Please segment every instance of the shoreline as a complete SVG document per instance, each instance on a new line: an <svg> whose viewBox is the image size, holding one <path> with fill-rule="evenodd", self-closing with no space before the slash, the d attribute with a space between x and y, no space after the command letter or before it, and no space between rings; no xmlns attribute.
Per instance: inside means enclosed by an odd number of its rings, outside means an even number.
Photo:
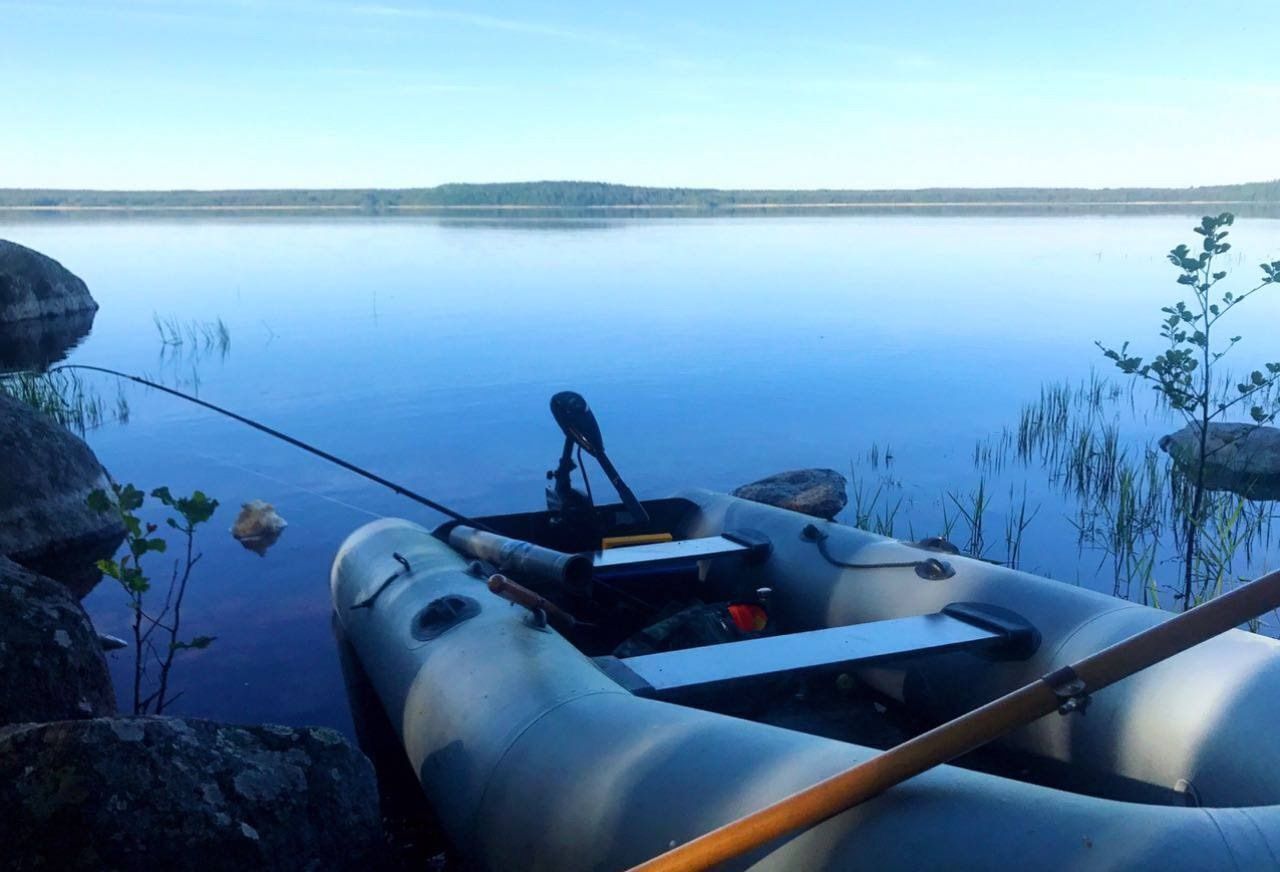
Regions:
<svg viewBox="0 0 1280 872"><path fill-rule="evenodd" d="M889 209L968 209L983 210L1006 209L1082 209L1171 208L1213 206L1243 206L1265 208L1280 208L1280 201L1208 199L1204 200L1074 201L904 201L858 202L696 204L603 204L582 206L522 204L411 205L389 204L374 209L354 204L324 205L105 205L82 206L40 205L0 205L0 213L171 213L194 212L227 213L343 213L382 215L389 213L488 212L644 212L727 213L747 211L805 210L822 211Z"/></svg>

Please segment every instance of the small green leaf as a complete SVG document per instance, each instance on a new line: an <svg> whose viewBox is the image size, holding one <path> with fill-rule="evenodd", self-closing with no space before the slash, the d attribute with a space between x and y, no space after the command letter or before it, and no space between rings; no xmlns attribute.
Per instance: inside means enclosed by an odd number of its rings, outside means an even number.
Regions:
<svg viewBox="0 0 1280 872"><path fill-rule="evenodd" d="M93 511L101 513L109 511L113 508L113 504L103 489L95 489L87 496L87 505Z"/></svg>
<svg viewBox="0 0 1280 872"><path fill-rule="evenodd" d="M194 527L210 519L218 506L217 500L213 500L201 491L197 490L190 497L178 499L174 505L187 521L189 526Z"/></svg>
<svg viewBox="0 0 1280 872"><path fill-rule="evenodd" d="M141 507L143 503L144 497L143 493L131 484L127 484L120 488L117 492L119 507L122 512L131 512Z"/></svg>

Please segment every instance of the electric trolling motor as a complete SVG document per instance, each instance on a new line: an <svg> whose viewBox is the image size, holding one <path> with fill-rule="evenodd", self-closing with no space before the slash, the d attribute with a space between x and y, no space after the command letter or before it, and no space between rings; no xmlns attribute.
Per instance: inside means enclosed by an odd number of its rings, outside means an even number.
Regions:
<svg viewBox="0 0 1280 872"><path fill-rule="evenodd" d="M571 456L575 447L595 458L631 515L634 523L641 526L650 522L647 511L622 479L605 452L599 424L584 398L576 392L564 391L551 397L550 406L553 416L565 435L564 447L556 469L547 473L547 479L553 483L546 491L548 509L559 523L569 526L590 529L596 526L595 508L591 497L573 486L570 473L578 467Z"/></svg>

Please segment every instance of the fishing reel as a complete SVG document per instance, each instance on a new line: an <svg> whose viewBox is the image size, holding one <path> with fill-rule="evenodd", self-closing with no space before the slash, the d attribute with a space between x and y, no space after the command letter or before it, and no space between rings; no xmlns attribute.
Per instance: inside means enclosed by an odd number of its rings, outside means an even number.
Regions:
<svg viewBox="0 0 1280 872"><path fill-rule="evenodd" d="M579 465L573 461L574 449L594 457L615 489L631 517L631 523L642 526L650 523L647 511L622 479L605 452L599 424L583 396L570 390L554 394L549 403L552 414L566 437L557 468L547 473L547 479L553 483L546 491L548 509L557 523L580 529L593 529L596 524L595 507L585 469L581 472L587 491L583 492L573 486L571 474Z"/></svg>

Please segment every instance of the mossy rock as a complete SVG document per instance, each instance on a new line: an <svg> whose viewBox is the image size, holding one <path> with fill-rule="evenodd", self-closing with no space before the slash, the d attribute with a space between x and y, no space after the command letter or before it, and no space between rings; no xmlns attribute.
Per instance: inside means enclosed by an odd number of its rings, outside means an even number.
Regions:
<svg viewBox="0 0 1280 872"><path fill-rule="evenodd" d="M336 732L327 729L274 726L232 726L202 720L148 717L67 721L0 728L0 844L4 844L6 870L57 869L347 870L381 868L385 850L373 771L367 759Z"/></svg>
<svg viewBox="0 0 1280 872"><path fill-rule="evenodd" d="M80 603L63 584L29 571L0 556L0 724L96 717L116 713L114 692L97 635Z"/></svg>
<svg viewBox="0 0 1280 872"><path fill-rule="evenodd" d="M1207 458L1204 471L1206 488L1213 491L1228 491L1253 500L1280 500L1280 428L1239 423L1209 423L1206 444ZM1176 432L1161 438L1158 445L1166 451L1183 474L1194 480L1199 456L1200 426L1191 424Z"/></svg>
<svg viewBox="0 0 1280 872"><path fill-rule="evenodd" d="M822 468L795 470L776 474L736 489L732 492L733 496L778 507L829 520L834 519L848 504L844 477L834 470Z"/></svg>

